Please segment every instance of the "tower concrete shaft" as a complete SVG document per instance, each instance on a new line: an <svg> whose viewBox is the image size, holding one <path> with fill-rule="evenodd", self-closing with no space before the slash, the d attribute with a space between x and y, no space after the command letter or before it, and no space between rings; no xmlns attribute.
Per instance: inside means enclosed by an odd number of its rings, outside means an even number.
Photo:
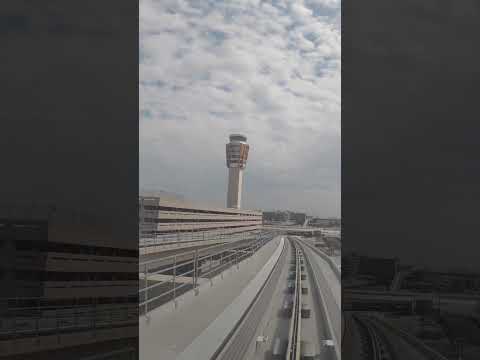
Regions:
<svg viewBox="0 0 480 360"><path fill-rule="evenodd" d="M227 208L235 208L240 209L241 207L242 188L243 176L243 168L229 168L228 184L227 201Z"/></svg>
<svg viewBox="0 0 480 360"><path fill-rule="evenodd" d="M241 206L243 175L243 170L245 169L248 156L249 148L246 137L239 134L232 134L230 137L230 142L226 146L226 162L229 169L227 199L227 208L235 208L239 209Z"/></svg>

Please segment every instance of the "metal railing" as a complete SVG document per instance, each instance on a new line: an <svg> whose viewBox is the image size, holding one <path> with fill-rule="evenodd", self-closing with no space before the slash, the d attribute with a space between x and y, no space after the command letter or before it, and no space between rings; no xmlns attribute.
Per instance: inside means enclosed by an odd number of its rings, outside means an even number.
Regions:
<svg viewBox="0 0 480 360"><path fill-rule="evenodd" d="M253 235L254 235L260 232L257 230L240 232L237 228L238 233L229 233L222 229L220 230L193 232L185 231L168 234L157 235L150 237L144 237L140 238L140 247L146 247L171 243L193 242L209 240L219 240L231 242L247 239Z"/></svg>
<svg viewBox="0 0 480 360"><path fill-rule="evenodd" d="M155 210L144 210L144 213L147 213L149 215L158 216L155 218L160 218L165 215L168 216L172 216L173 218L177 218L182 219L186 217L204 218L221 219L223 218L236 220L239 219L250 219L255 220L259 219L262 220L262 214L237 213L224 213L220 214L216 213L212 213L181 211ZM146 216L143 217L147 218Z"/></svg>
<svg viewBox="0 0 480 360"><path fill-rule="evenodd" d="M212 281L213 277L221 273L232 266L237 265L243 260L253 254L274 237L272 233L252 238L252 243L236 247L226 247L222 245L206 249L189 251L140 263L139 269L140 275L139 306L141 314L147 315L149 311L172 300L176 306L176 299L185 292L196 289L202 281Z"/></svg>
<svg viewBox="0 0 480 360"><path fill-rule="evenodd" d="M127 360L137 360L138 356L138 350L133 347L128 347L126 348L112 351L105 353L91 355L86 357L83 357L79 360L120 360L118 359Z"/></svg>
<svg viewBox="0 0 480 360"><path fill-rule="evenodd" d="M134 325L138 322L138 308L136 302L113 304L99 304L95 303L83 305L48 305L49 299L36 297L34 298L14 298L2 299L2 305L0 309L0 338L4 339L56 334L69 331L94 331L111 327Z"/></svg>

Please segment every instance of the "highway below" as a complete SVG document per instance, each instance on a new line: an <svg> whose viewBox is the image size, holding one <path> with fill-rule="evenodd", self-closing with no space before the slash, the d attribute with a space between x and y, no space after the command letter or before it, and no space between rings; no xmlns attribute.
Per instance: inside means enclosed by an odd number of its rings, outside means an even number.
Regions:
<svg viewBox="0 0 480 360"><path fill-rule="evenodd" d="M335 334L341 332L340 321L339 293L334 296L322 273L325 263L318 261L319 257L296 237L286 237L289 239L281 258L258 297L232 335L228 342L223 346L216 359L233 360L262 359L312 359L320 356L321 359L332 360L340 358L340 348ZM330 303L330 308L326 307L324 298ZM336 292L341 288L337 283Z"/></svg>

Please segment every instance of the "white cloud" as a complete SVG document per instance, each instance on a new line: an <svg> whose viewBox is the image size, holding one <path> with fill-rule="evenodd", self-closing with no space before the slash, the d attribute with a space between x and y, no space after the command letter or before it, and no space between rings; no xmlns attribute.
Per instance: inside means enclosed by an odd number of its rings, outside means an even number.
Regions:
<svg viewBox="0 0 480 360"><path fill-rule="evenodd" d="M339 8L340 6L340 0L308 0L308 3L312 5L317 5L329 8Z"/></svg>
<svg viewBox="0 0 480 360"><path fill-rule="evenodd" d="M300 3L295 3L295 2L291 4L291 12L294 17L297 21L304 22L305 22L309 21L311 16L312 16L313 12L302 4Z"/></svg>
<svg viewBox="0 0 480 360"><path fill-rule="evenodd" d="M251 145L251 153L245 176L245 206L257 208L292 208L328 216L340 215L340 31L337 21L339 3L334 1L248 1L140 0L140 161L140 184L144 187L154 187L181 193L189 197L222 205L225 197L226 175L224 147L230 132L246 133ZM320 5L331 9L324 14L319 9Z"/></svg>

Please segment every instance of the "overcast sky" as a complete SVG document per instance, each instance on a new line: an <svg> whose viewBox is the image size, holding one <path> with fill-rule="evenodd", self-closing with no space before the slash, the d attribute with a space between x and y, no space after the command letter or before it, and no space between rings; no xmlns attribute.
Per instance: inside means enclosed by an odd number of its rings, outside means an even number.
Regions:
<svg viewBox="0 0 480 360"><path fill-rule="evenodd" d="M225 206L227 175L225 160L225 145L231 132L239 132L246 135L250 144L250 152L244 179L243 208L300 210L317 216L340 216L340 4L340 0L201 0L140 0L140 188L163 190L179 193L190 199L212 205Z"/></svg>

